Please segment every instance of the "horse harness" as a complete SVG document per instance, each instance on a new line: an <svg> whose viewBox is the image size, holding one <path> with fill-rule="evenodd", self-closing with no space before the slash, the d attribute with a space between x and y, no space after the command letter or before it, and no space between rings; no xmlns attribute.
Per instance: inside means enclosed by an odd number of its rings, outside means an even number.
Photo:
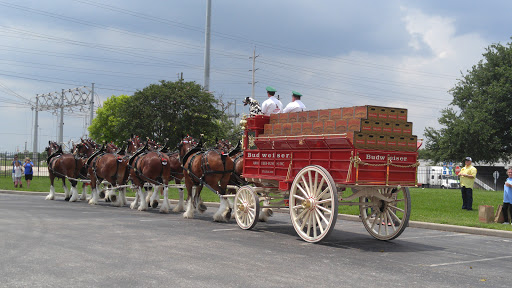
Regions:
<svg viewBox="0 0 512 288"><path fill-rule="evenodd" d="M63 154L60 154L54 153L47 158L48 169L59 178L68 178L68 176L56 171L54 168L55 162L60 159ZM73 177L80 176L82 176L78 168L78 161L81 160L74 155L75 165Z"/></svg>
<svg viewBox="0 0 512 288"><path fill-rule="evenodd" d="M163 181L163 173L164 167L162 167L168 165L167 159L164 158L165 155L159 151L150 151L157 153L161 161L162 166L160 171L160 175L154 180L147 177L137 168L138 165L140 160L150 152L147 151L143 153L137 153L130 158L130 162L127 166L127 170L129 167L133 169L137 178L142 182L149 182L153 184L160 185L164 185L160 182L158 182L158 180Z"/></svg>
<svg viewBox="0 0 512 288"><path fill-rule="evenodd" d="M231 183L238 186L241 185L241 186L246 185L249 183L237 173L233 173L232 175L235 179L238 182L236 183ZM234 166L233 164L233 169L237 168L236 167L237 162L242 158L244 153L239 153L233 160Z"/></svg>
<svg viewBox="0 0 512 288"><path fill-rule="evenodd" d="M188 163L188 167L183 166L183 169L187 171L195 185L203 185L218 194L220 193L214 189L205 182L204 180L207 175L214 174L228 174L234 172L234 168L230 170L226 170L226 159L228 155L219 151L215 149L210 149L212 150L196 152L195 154L191 155L190 161ZM223 170L212 170L208 161L208 156L210 152L215 152L221 156L221 160L223 164ZM201 157L201 169L203 173L200 178L192 172L192 164L196 157Z"/></svg>

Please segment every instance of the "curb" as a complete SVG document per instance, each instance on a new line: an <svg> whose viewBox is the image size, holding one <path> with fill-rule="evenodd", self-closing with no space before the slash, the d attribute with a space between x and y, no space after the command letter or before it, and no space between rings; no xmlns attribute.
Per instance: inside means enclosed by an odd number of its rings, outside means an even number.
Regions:
<svg viewBox="0 0 512 288"><path fill-rule="evenodd" d="M512 231L497 230L491 229L473 227L444 224L414 221L409 221L408 227L424 229L444 231L450 232L471 234L489 236L508 238L512 238ZM44 196L48 195L48 192L34 192L22 191L4 190L0 190L0 193L7 194L27 195ZM339 214L337 219L350 221L361 222L361 220L358 215ZM214 202L204 202L205 205L209 207L218 207L220 203ZM55 197L64 197L62 193L55 193ZM178 200L170 199L170 203L174 204L178 203ZM133 201L135 197L127 197L127 200ZM288 212L288 208L280 208L283 214L285 209ZM279 213L281 211L275 211Z"/></svg>

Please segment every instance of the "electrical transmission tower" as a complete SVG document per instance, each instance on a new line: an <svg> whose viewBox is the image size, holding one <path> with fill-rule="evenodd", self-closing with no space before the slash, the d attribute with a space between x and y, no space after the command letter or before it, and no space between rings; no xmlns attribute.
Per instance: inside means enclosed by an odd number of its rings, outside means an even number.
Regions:
<svg viewBox="0 0 512 288"><path fill-rule="evenodd" d="M38 111L50 111L60 116L59 125L58 143L63 144L64 109L68 109L68 113L79 112L85 112L89 106L89 124L91 126L94 115L94 82L90 88L86 86L70 89L64 89L60 92L53 92L45 94L37 94L35 104L32 108L35 112L33 150L34 160L37 156L38 130Z"/></svg>

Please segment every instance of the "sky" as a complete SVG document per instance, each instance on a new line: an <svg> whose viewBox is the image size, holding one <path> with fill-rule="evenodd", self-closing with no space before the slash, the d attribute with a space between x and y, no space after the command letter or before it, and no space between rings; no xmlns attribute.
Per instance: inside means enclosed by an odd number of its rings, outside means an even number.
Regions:
<svg viewBox="0 0 512 288"><path fill-rule="evenodd" d="M440 128L437 119L452 100L449 90L481 60L488 46L496 43L507 44L512 34L511 1L347 1L343 0L305 1L296 0L224 1L212 0L211 12L210 92L230 105L229 114L249 114L241 101L252 93L253 50L255 54L255 99L262 103L266 98L265 86L273 86L285 106L291 99L291 90L303 93L302 100L309 110L366 105L408 108L408 120L413 123L413 134L423 139L425 127ZM36 96L85 86L84 91L90 91L94 82L96 109L111 96L129 95L161 80L176 81L182 72L184 80L204 85L204 63L206 0L156 1L113 0L107 2L96 0L0 0L0 148L0 152L32 151L34 139L34 109ZM64 142L76 141L86 136L89 119L88 107L65 109L63 135ZM37 150L43 151L49 140L57 140L59 119L56 111L40 111Z"/></svg>

